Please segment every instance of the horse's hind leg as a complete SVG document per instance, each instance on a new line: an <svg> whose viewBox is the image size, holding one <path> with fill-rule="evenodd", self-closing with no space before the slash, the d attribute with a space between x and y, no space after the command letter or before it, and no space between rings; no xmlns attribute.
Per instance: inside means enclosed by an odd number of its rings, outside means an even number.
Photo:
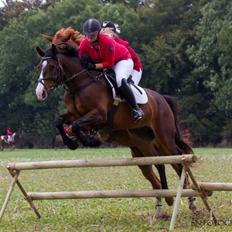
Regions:
<svg viewBox="0 0 232 232"><path fill-rule="evenodd" d="M157 169L160 177L160 181L162 186L162 189L168 189L168 185L166 176L165 165L163 164L158 164L160 165L155 165L155 166ZM173 205L173 197L166 197L165 199L167 204L170 206ZM152 149L152 154L159 155L160 155L160 154L157 149L155 144Z"/></svg>
<svg viewBox="0 0 232 232"><path fill-rule="evenodd" d="M156 176L152 168L152 165L142 165L144 166L139 166L140 170L141 168L142 173L146 179L150 182L154 190L155 189L161 189L161 185L159 180ZM158 218L162 218L164 214L163 213L161 199L161 197L157 197L156 210L156 217ZM143 157L143 155L139 150L139 149L135 147L131 147L132 155L134 157Z"/></svg>
<svg viewBox="0 0 232 232"><path fill-rule="evenodd" d="M170 141L166 143L165 144L163 140L162 148L161 152L164 154L169 155L181 155L181 152L178 152L177 145L173 142L175 141ZM171 164L173 168L179 177L180 179L182 171L183 167L182 164ZM195 199L194 197L190 196L188 199L189 209L191 209L193 213L194 212L196 211L196 207L194 203ZM183 188L186 189L189 185L189 179L187 175L186 176Z"/></svg>
<svg viewBox="0 0 232 232"><path fill-rule="evenodd" d="M157 141L157 146L160 153L160 154L168 156L175 155L181 155L182 153L181 149L179 149L176 143L175 137L176 131L175 124L173 124L163 123L159 125L161 126L155 131L159 131ZM182 164L172 164L172 166L180 178L181 176L182 171L183 167ZM189 208L193 211L195 211L196 207L194 204L195 197L188 197ZM189 183L188 176L186 176L184 186L185 190ZM173 121L170 119L166 121Z"/></svg>
<svg viewBox="0 0 232 232"><path fill-rule="evenodd" d="M192 196L188 197L188 199L189 209L194 213L196 212L197 208L194 202L196 198ZM180 164L172 164L172 166L178 175L180 179L180 177L183 169L183 166ZM188 175L186 175L185 181L184 183L184 187L182 188L186 189L189 185L189 180Z"/></svg>
<svg viewBox="0 0 232 232"><path fill-rule="evenodd" d="M163 165L160 164L159 165L155 165L158 171L160 177L160 181L162 186L162 189L168 189L168 185L166 176L165 165L161 164ZM165 199L166 203L170 206L173 205L173 197L166 197Z"/></svg>

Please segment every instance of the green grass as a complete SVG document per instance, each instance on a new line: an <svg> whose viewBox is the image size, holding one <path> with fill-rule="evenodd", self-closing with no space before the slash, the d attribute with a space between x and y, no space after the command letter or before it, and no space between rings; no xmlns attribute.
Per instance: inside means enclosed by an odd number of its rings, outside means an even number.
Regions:
<svg viewBox="0 0 232 232"><path fill-rule="evenodd" d="M37 231L51 232L56 231L62 232L65 231L125 231L129 232L134 231L167 231L170 221L153 221L152 217L155 211L155 200L151 198L129 199L97 199L73 200L35 201L35 204L43 217L39 220L37 219L20 192L16 186L4 215L3 219L0 223L0 231L7 232L17 231L17 232ZM46 170L25 171L21 172L20 177L21 182L27 191L63 191L117 189L151 189L150 185L144 178L137 167L107 167L101 168L60 169ZM64 149L56 150L36 149L30 150L6 150L0 153L1 166L0 167L0 206L3 202L11 179L5 167L9 161L10 162L68 159L82 159L101 158L124 157L130 157L129 149L124 148L112 149L80 149L73 151ZM231 218L232 208L232 193L228 192L216 192L209 200L211 206L215 209L215 213L222 225L218 226L210 225L209 216L200 199L197 199L196 204L200 210L199 216L194 220L189 212L186 198L181 200L181 205L177 220L175 231L232 231L232 222ZM195 153L203 158L193 169L196 179L202 181L227 182L232 182L232 173L231 169L232 153L232 148L224 149L209 148L205 149L195 149ZM171 167L167 166L167 175L170 188L175 188L178 183L178 179L175 173ZM172 212L172 207L168 207L164 202L164 210L170 216Z"/></svg>

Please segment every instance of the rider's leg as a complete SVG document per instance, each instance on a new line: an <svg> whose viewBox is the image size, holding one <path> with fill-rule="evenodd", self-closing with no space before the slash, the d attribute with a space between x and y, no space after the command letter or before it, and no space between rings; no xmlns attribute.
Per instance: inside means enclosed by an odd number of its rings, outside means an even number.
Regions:
<svg viewBox="0 0 232 232"><path fill-rule="evenodd" d="M133 69L133 61L130 59L126 60L119 61L115 66L114 69L116 76L116 81L120 92L127 102L132 109L133 118L136 120L141 119L143 116L143 112L139 107L136 102L135 98L130 86L127 82L127 79L130 75Z"/></svg>
<svg viewBox="0 0 232 232"><path fill-rule="evenodd" d="M131 74L132 78L131 78L134 83L134 84L138 85L141 79L142 75L142 70L140 69L139 71L134 69L133 70Z"/></svg>
<svg viewBox="0 0 232 232"><path fill-rule="evenodd" d="M119 87L120 92L127 102L131 108L132 110L132 114L134 119L137 120L141 119L143 116L143 112L137 104L133 93L129 84L128 84L126 79L122 79L122 83L120 89Z"/></svg>

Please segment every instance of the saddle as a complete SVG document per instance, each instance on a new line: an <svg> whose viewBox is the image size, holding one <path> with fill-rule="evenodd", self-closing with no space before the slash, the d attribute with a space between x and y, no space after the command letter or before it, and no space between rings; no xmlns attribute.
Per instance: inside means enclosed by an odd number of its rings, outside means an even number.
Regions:
<svg viewBox="0 0 232 232"><path fill-rule="evenodd" d="M113 99L116 101L123 102L125 101L121 95L118 87L116 82L116 78L114 70L110 69L108 69L103 71L104 76L107 81L111 87L113 95ZM130 85L135 97L136 103L139 104L145 104L148 102L148 98L146 93L144 89L134 83L132 79L132 76L130 76L127 80L128 84Z"/></svg>

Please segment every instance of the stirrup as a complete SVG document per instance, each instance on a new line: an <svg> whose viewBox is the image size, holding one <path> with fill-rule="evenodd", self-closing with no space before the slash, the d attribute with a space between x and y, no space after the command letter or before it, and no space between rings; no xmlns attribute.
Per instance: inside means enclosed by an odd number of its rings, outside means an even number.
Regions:
<svg viewBox="0 0 232 232"><path fill-rule="evenodd" d="M139 108L137 109L132 109L132 115L134 119L135 121L136 119L136 121L141 119L144 115L143 111Z"/></svg>

